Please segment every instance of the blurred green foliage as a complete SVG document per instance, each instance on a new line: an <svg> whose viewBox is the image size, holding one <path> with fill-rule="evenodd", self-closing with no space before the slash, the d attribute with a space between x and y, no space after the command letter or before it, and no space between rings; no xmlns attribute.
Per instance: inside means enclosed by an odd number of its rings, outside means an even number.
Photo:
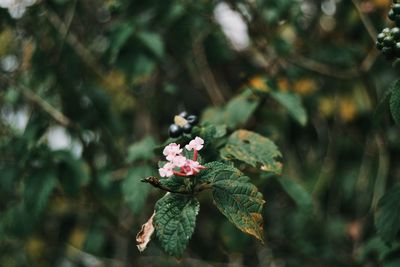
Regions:
<svg viewBox="0 0 400 267"><path fill-rule="evenodd" d="M376 266L393 267L399 265L399 180L400 170L399 108L399 90L389 85L398 77L398 65L387 63L375 48L374 33L386 26L391 0L318 1L314 0L197 1L187 0L142 1L130 0L47 0L29 7L21 19L13 20L6 9L0 7L0 266L237 266ZM182 109L201 115L201 123L209 127L193 129L193 134L203 135L207 145L212 141L212 152L202 155L207 162L224 155L225 134L231 143L237 128L247 129L277 144L283 158L282 176L259 171L258 164L269 164L270 157L259 159L241 158L231 151L228 156L235 157L235 166L246 174L262 193L266 202L263 208L265 244L261 244L234 227L214 207L209 195L199 196L201 206L195 231L180 261L165 255L157 241L153 240L146 251L140 254L135 247L135 237L141 226L152 215L155 202L164 193L140 182L143 177L156 174L163 144L168 143L168 126ZM216 9L222 6L238 13L248 27L249 44L241 50L234 47L216 18ZM244 165L251 160L255 167ZM389 100L387 90L393 91Z"/></svg>

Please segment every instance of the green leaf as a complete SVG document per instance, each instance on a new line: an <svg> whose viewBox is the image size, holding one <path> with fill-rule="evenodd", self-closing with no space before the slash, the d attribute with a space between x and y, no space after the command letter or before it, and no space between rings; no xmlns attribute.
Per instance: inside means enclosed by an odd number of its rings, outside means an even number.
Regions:
<svg viewBox="0 0 400 267"><path fill-rule="evenodd" d="M111 56L110 60L113 64L117 58L121 49L122 49L134 32L135 28L133 24L131 23L124 23L115 27L113 34L112 32L111 43L110 56Z"/></svg>
<svg viewBox="0 0 400 267"><path fill-rule="evenodd" d="M88 232L84 245L84 251L88 253L96 254L97 253L101 253L101 249L103 249L106 242L106 239L103 231L96 226L93 226Z"/></svg>
<svg viewBox="0 0 400 267"><path fill-rule="evenodd" d="M285 191L301 209L307 210L311 210L313 205L311 194L307 191L298 183L293 180L283 177L279 177L277 180L281 185Z"/></svg>
<svg viewBox="0 0 400 267"><path fill-rule="evenodd" d="M365 240L361 246L360 245L359 251L357 254L356 258L358 262L362 262L366 260L368 256L372 254L379 255L379 259L382 260L389 249L389 247L379 236L375 236L369 240Z"/></svg>
<svg viewBox="0 0 400 267"><path fill-rule="evenodd" d="M273 91L272 90L271 95L278 103L279 103L288 110L289 114L302 126L306 125L307 121L307 114L301 102L301 100L299 96L295 94L285 92Z"/></svg>
<svg viewBox="0 0 400 267"><path fill-rule="evenodd" d="M222 171L229 171L236 175L237 176L241 176L242 174L241 172L232 165L229 165L221 162L215 161L214 162L210 162L203 165L207 168L203 170L196 176L197 181L206 182L212 182L214 178L216 173Z"/></svg>
<svg viewBox="0 0 400 267"><path fill-rule="evenodd" d="M225 120L228 127L233 129L240 125L244 125L245 122L247 122L256 109L259 103L259 99L249 90L245 90L243 93L229 101L225 109Z"/></svg>
<svg viewBox="0 0 400 267"><path fill-rule="evenodd" d="M233 129L240 125L244 125L249 119L256 109L259 103L259 98L249 90L245 90L245 91L228 102L225 107L221 107L213 108L206 109L202 116L202 120L210 123L216 125L227 124L228 128Z"/></svg>
<svg viewBox="0 0 400 267"><path fill-rule="evenodd" d="M394 85L393 85L391 89L392 91L390 99L390 108L392 116L394 120L397 124L400 124L400 81L396 81Z"/></svg>
<svg viewBox="0 0 400 267"><path fill-rule="evenodd" d="M150 160L155 157L154 153L154 149L158 146L157 145L153 137L150 136L143 139L138 142L131 145L128 149L127 163L132 163L139 160Z"/></svg>
<svg viewBox="0 0 400 267"><path fill-rule="evenodd" d="M17 177L18 172L17 165L5 166L1 166L0 164L0 195L1 193L3 197L4 196L13 192L15 184L16 184L18 176Z"/></svg>
<svg viewBox="0 0 400 267"><path fill-rule="evenodd" d="M395 240L399 232L400 228L400 185L396 185L382 197L378 204L378 209L375 221L378 232L385 241L390 242Z"/></svg>
<svg viewBox="0 0 400 267"><path fill-rule="evenodd" d="M201 122L202 121L211 125L218 125L226 123L226 122L224 118L224 108L222 107L208 107L210 108L206 108L202 114L201 118Z"/></svg>
<svg viewBox="0 0 400 267"><path fill-rule="evenodd" d="M50 196L57 183L57 180L54 173L51 169L41 169L34 171L31 175L26 178L24 190L24 202L26 209L32 211L35 216L39 216L42 211L44 210L47 205Z"/></svg>
<svg viewBox="0 0 400 267"><path fill-rule="evenodd" d="M190 182L190 180L188 178L179 176L171 176L171 177L164 179L160 179L160 184L171 190L171 191L178 192L186 193L191 192L190 185L186 183Z"/></svg>
<svg viewBox="0 0 400 267"><path fill-rule="evenodd" d="M137 35L138 39L156 56L160 58L163 57L164 53L164 45L163 41L161 37L158 33L148 32L139 32Z"/></svg>
<svg viewBox="0 0 400 267"><path fill-rule="evenodd" d="M215 125L207 123L206 123L202 126L193 128L193 130L192 134L195 136L200 136L205 142L207 144L216 140L217 139L222 137L226 135L227 130L225 125Z"/></svg>
<svg viewBox="0 0 400 267"><path fill-rule="evenodd" d="M156 203L155 211L154 225L158 238L162 246L167 253L173 256L181 256L187 245L188 242L194 231L196 221L196 217L199 211L199 202L193 197L189 195L184 195L168 193Z"/></svg>
<svg viewBox="0 0 400 267"><path fill-rule="evenodd" d="M144 178L154 175L153 168L149 166L138 166L131 169L128 173L122 184L122 190L124 199L128 204L134 214L138 214L142 209L146 202L148 194L151 188L150 186L140 181Z"/></svg>
<svg viewBox="0 0 400 267"><path fill-rule="evenodd" d="M34 229L39 219L37 215L34 210L26 208L22 202L15 205L8 207L7 210L3 210L0 217L0 239L3 239L3 235L10 235L20 237L24 237L30 235Z"/></svg>
<svg viewBox="0 0 400 267"><path fill-rule="evenodd" d="M57 165L57 175L64 190L67 195L72 197L76 197L80 191L80 187L88 183L90 179L89 171L87 167L82 160L78 160L73 157L70 152L66 151L56 151L52 153L52 158L56 161Z"/></svg>
<svg viewBox="0 0 400 267"><path fill-rule="evenodd" d="M258 239L263 242L263 230L262 207L265 202L263 199L262 195L254 185L249 182L249 178L243 175L237 170L231 170L232 167L228 165L222 170L221 166L214 170L208 175L213 175L212 186L214 202L218 208L237 228L246 233L254 236Z"/></svg>
<svg viewBox="0 0 400 267"><path fill-rule="evenodd" d="M281 154L277 147L270 139L253 132L245 130L237 130L230 136L226 145L220 152L222 158L229 159L235 159L246 163L254 167L260 166L261 170L272 172L277 174L281 173L282 164L276 159L281 156Z"/></svg>
<svg viewBox="0 0 400 267"><path fill-rule="evenodd" d="M378 123L377 122L387 109L388 105L388 102L390 102L390 98L394 90L395 92L396 88L399 88L400 86L400 80L396 80L398 81L393 82L386 91L382 94L376 107L373 115L373 119L374 123Z"/></svg>
<svg viewBox="0 0 400 267"><path fill-rule="evenodd" d="M140 85L140 79L146 77L152 73L156 67L156 63L155 59L150 56L152 55L143 54L145 53L141 53L134 57L134 62L131 62L131 60L126 59L130 65L129 69L131 69L130 73L132 76L132 81L133 83L137 83L137 81Z"/></svg>
<svg viewBox="0 0 400 267"><path fill-rule="evenodd" d="M383 267L396 267L400 266L400 259L391 259L393 260L389 260L389 261L384 263Z"/></svg>

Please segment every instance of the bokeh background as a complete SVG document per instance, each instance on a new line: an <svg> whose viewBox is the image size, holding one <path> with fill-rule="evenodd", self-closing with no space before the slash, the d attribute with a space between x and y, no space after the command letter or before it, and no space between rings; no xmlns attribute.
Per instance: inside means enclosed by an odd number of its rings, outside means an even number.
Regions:
<svg viewBox="0 0 400 267"><path fill-rule="evenodd" d="M399 129L392 120L386 103L377 108L389 86L398 76L398 70L382 57L375 47L376 34L391 23L387 18L391 0L240 0L236 1L190 0L80 0L10 1L0 0L0 19L0 266L81 267L126 266L264 266L275 267L400 266L400 247L398 243L388 244L378 235L374 221L378 201L400 178L400 148ZM166 141L173 116L183 110L198 114L205 121L228 125L230 129L245 128L266 135L278 145L283 155L283 173L280 177L255 174L254 180L267 202L263 211L266 243L262 244L233 227L217 210L207 194L201 197L201 208L195 232L184 255L179 259L168 257L154 239L143 253L137 251L135 237L141 226L152 213L155 202L164 193L138 181L157 172L157 162L162 153L152 149ZM271 94L255 105L242 97L250 91Z"/></svg>

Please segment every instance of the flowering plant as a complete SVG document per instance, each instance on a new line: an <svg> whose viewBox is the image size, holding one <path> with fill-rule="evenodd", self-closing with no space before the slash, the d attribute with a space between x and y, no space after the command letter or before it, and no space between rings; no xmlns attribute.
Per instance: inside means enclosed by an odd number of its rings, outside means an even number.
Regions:
<svg viewBox="0 0 400 267"><path fill-rule="evenodd" d="M280 156L280 152L270 140L255 133L243 130L238 130L225 140L224 148L217 148L221 156L218 160L206 163L200 162L199 153L207 144L207 152L214 155L212 143L224 136L227 132L212 126L205 126L193 129L194 138L189 141L182 138L168 144L162 151L166 161L162 163L158 171L160 178L153 176L141 180L167 192L156 204L154 212L150 218L143 226L136 238L139 251L143 251L151 240L151 236L155 233L161 245L168 254L180 257L193 234L200 205L196 197L201 192L205 190L212 190L213 202L222 214L226 216L231 223L244 232L253 236L263 242L262 218L261 213L264 202L262 195L244 174L233 166L233 160L242 161L261 170L279 173L280 164L275 158Z"/></svg>

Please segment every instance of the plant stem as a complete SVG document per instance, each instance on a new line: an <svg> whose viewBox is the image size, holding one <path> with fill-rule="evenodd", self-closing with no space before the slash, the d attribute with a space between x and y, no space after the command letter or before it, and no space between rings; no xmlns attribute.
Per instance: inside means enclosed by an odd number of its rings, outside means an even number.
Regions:
<svg viewBox="0 0 400 267"><path fill-rule="evenodd" d="M205 190L211 189L212 187L210 182L203 183L198 185L194 188L193 192L185 191L176 191L169 188L161 184L160 180L157 177L151 176L148 177L141 180L141 182L143 182L148 183L155 187L168 192L173 193L182 194L186 194L190 195L191 194L195 194Z"/></svg>
<svg viewBox="0 0 400 267"><path fill-rule="evenodd" d="M182 172L173 171L173 174L177 176L186 177L188 176L184 173Z"/></svg>
<svg viewBox="0 0 400 267"><path fill-rule="evenodd" d="M212 188L212 186L211 182L206 182L208 183L203 183L197 186L194 191L196 192L194 193L198 193L202 191L207 190Z"/></svg>
<svg viewBox="0 0 400 267"><path fill-rule="evenodd" d="M141 182L149 183L150 184L155 187L160 189L171 193L186 194L191 194L191 192L183 191L176 191L169 188L165 186L160 183L159 179L153 176L149 176L149 177L142 179Z"/></svg>

